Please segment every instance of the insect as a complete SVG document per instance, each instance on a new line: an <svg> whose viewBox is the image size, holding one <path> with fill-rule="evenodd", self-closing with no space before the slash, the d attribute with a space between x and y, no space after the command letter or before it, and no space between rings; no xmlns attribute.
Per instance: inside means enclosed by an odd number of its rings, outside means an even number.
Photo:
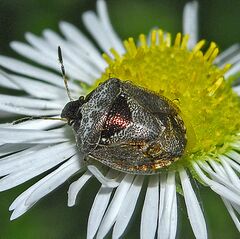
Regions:
<svg viewBox="0 0 240 239"><path fill-rule="evenodd" d="M115 78L110 78L85 97L81 96L78 100L73 100L67 103L61 113L61 117L67 119L68 123L74 130L77 146L79 150L86 160L96 160L114 169L128 173L139 174L151 174L158 173L158 169L168 166L183 155L187 140L186 137L186 129L183 121L174 105L166 98L134 85L130 82L125 81Z"/></svg>

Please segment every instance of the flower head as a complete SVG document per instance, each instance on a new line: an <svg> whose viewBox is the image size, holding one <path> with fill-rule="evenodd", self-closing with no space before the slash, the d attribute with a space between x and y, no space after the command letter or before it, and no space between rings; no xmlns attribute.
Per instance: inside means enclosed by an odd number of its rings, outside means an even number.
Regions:
<svg viewBox="0 0 240 239"><path fill-rule="evenodd" d="M140 238L175 238L177 229L177 193L181 193L184 197L189 220L196 238L207 238L207 229L205 219L189 178L190 175L220 195L238 230L240 231L240 223L238 217L240 202L239 188L240 152L239 87L232 88L232 79L240 67L239 54L240 49L237 44L218 56L219 50L215 43L210 43L205 51L201 49L206 45L205 40L197 41L197 2L187 3L184 12L184 34L179 33L174 37L159 29L152 30L147 38L143 33L136 41L131 37L122 43L111 26L104 1L98 0L97 5L98 16L92 12L85 13L83 19L86 26L104 53L102 56L95 47L80 31L66 21L59 24L65 39L50 30L45 30L43 38L27 33L26 37L29 44L14 42L10 46L20 54L53 71L45 69L4 56L0 56L0 65L5 69L0 71L0 82L1 86L23 92L21 96L0 94L0 110L11 114L15 117L30 116L30 120L1 124L0 129L0 177L0 191L7 190L23 183L51 169L49 173L16 198L10 207L13 212L10 219L16 219L33 206L36 202L59 186L73 175L78 174L80 178L70 185L68 193L68 206L74 206L78 193L91 178L97 178L101 185L94 200L89 216L87 232L87 238L104 238L113 226L112 238L119 238L126 230L138 202L140 194L145 195L141 215ZM86 96L90 92L99 87L99 83L106 82L110 76L132 84L166 100L177 111L176 115L184 121L187 143L183 155L169 165L155 167L153 176L122 172L92 160L85 162L86 156L76 145L71 128L62 121L58 120L64 106L68 100L61 76L54 71L59 72L59 65L56 59L59 44L63 51L64 63L69 79L68 85L71 96L78 99L80 95ZM81 105L87 102L86 98L80 98ZM166 143L173 144L167 136ZM224 61L230 58L231 65ZM170 129L177 126L172 123Z"/></svg>

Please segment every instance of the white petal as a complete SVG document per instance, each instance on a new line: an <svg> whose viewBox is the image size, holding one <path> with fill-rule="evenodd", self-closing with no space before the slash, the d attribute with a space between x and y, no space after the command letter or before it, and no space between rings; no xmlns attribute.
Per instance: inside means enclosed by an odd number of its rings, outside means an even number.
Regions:
<svg viewBox="0 0 240 239"><path fill-rule="evenodd" d="M86 171L79 179L74 182L69 186L68 195L68 206L71 207L75 205L77 196L78 194L86 183L92 176L92 174L88 171Z"/></svg>
<svg viewBox="0 0 240 239"><path fill-rule="evenodd" d="M234 89L233 90L240 96L240 86L236 86L232 88Z"/></svg>
<svg viewBox="0 0 240 239"><path fill-rule="evenodd" d="M229 161L227 157L222 155L219 156L219 157L224 168L227 174L231 181L239 190L240 192L240 181L238 176L232 168L229 163Z"/></svg>
<svg viewBox="0 0 240 239"><path fill-rule="evenodd" d="M89 216L87 230L87 239L93 239L98 229L103 217L110 200L111 195L113 190L113 188L109 188L105 187L102 186L98 192L93 203Z"/></svg>
<svg viewBox="0 0 240 239"><path fill-rule="evenodd" d="M109 50L110 50L111 47L113 47L111 42L105 30L100 21L97 17L95 13L91 11L87 12L86 11L83 15L83 22L90 33L96 41L103 51L109 54L111 54Z"/></svg>
<svg viewBox="0 0 240 239"><path fill-rule="evenodd" d="M155 237L157 226L158 214L159 194L159 175L149 176L149 181L146 194L142 212L141 219L141 230L140 235L141 239L154 239Z"/></svg>
<svg viewBox="0 0 240 239"><path fill-rule="evenodd" d="M108 232L111 228L115 221L120 208L124 202L125 199L130 187L131 187L134 176L129 174L127 174L121 182L117 189L111 202L108 208L100 225L99 230L97 234L97 239L99 239L104 238L104 237Z"/></svg>
<svg viewBox="0 0 240 239"><path fill-rule="evenodd" d="M69 144L65 143L66 144L60 144L39 150L39 151L22 158L15 162L15 168L18 170L0 179L0 191L3 191L9 189L27 181L32 178L48 170L69 158L75 154L76 154L76 150L74 145Z"/></svg>
<svg viewBox="0 0 240 239"><path fill-rule="evenodd" d="M102 173L96 166L92 165L88 165L88 169L98 180L103 186L107 187L111 187L113 188L118 186L119 184L118 180L114 179L111 179L103 175Z"/></svg>
<svg viewBox="0 0 240 239"><path fill-rule="evenodd" d="M5 144L1 146L0 147L0 156L2 156L14 153L28 148L29 146L30 148L30 144Z"/></svg>
<svg viewBox="0 0 240 239"><path fill-rule="evenodd" d="M63 164L57 169L50 174L49 173L50 176L47 181L43 182L38 188L33 191L27 200L26 199L25 205L28 206L34 205L37 201L43 197L48 194L62 184L70 177L81 169L81 163L78 155L73 156L73 157Z"/></svg>
<svg viewBox="0 0 240 239"><path fill-rule="evenodd" d="M222 197L222 199L232 219L238 231L240 232L240 222L231 204L232 203L228 201Z"/></svg>
<svg viewBox="0 0 240 239"><path fill-rule="evenodd" d="M228 180L226 182L225 177L222 176L213 171L211 167L206 163L199 161L198 164L210 175L213 180L222 184L231 190L235 193L240 195L238 187L235 186L232 182Z"/></svg>
<svg viewBox="0 0 240 239"><path fill-rule="evenodd" d="M224 186L220 184L216 181L214 181L208 178L203 172L197 164L196 162L192 162L193 168L194 166L195 171L197 174L201 179L205 183L215 192L221 196L226 198L226 199L235 203L238 205L240 205L240 199L239 195L234 192L235 191L230 190Z"/></svg>
<svg viewBox="0 0 240 239"><path fill-rule="evenodd" d="M231 165L232 168L238 172L240 172L240 167L239 163L235 162L235 159L233 158L231 158L232 153L230 151L229 153L229 157L227 157L224 159L228 161L227 162ZM235 155L239 157L239 154L235 152L237 154Z"/></svg>
<svg viewBox="0 0 240 239"><path fill-rule="evenodd" d="M227 176L226 172L220 163L219 163L214 160L209 159L208 161L216 173L222 176L225 180L229 180L228 176Z"/></svg>
<svg viewBox="0 0 240 239"><path fill-rule="evenodd" d="M164 204L165 199L166 183L166 175L167 174L163 173L160 176L160 191L159 206L159 216L158 220L159 218L158 224L160 220L160 219L162 216Z"/></svg>
<svg viewBox="0 0 240 239"><path fill-rule="evenodd" d="M206 239L207 237L207 232L206 223L200 206L198 200L192 187L190 181L186 172L185 169L182 168L179 172L180 177L185 201L189 219L190 222L195 236L198 239Z"/></svg>
<svg viewBox="0 0 240 239"><path fill-rule="evenodd" d="M170 230L170 234L169 238L171 239L175 239L176 238L177 226L178 220L177 222L178 217L177 210L177 197L176 193L173 201L171 216L170 222L171 220Z"/></svg>
<svg viewBox="0 0 240 239"><path fill-rule="evenodd" d="M196 44L198 40L198 2L196 1L191 1L193 2L189 2L185 5L183 13L183 33L185 34L189 34L190 36L190 38L188 44L189 49L192 49Z"/></svg>
<svg viewBox="0 0 240 239"><path fill-rule="evenodd" d="M82 34L75 26L69 23L65 22L61 22L60 24L60 28L63 33L67 39L74 43L82 51L91 58L92 63L96 64L97 67L102 71L105 69L106 65L105 61L103 59L99 53L96 47L89 41L87 37Z"/></svg>
<svg viewBox="0 0 240 239"><path fill-rule="evenodd" d="M40 180L29 188L15 199L13 203L11 205L9 209L10 210L14 210L11 217L11 220L13 220L19 217L23 214L33 206L32 204L26 204L26 201L31 197L32 193L37 192L42 190L38 188L45 187L48 180L51 180L54 175L58 174L58 177L60 174L60 178L66 175L64 171L62 175L61 173L64 166L63 165L57 169ZM46 195L47 190L46 192L45 190L43 191L46 193L42 194L42 196Z"/></svg>
<svg viewBox="0 0 240 239"><path fill-rule="evenodd" d="M73 78L80 79L85 82L89 82L87 78L88 78L88 75L84 74L74 63L70 61L69 62L69 58L65 57L65 52L68 50L63 47L67 45L63 43L62 45L63 41L59 36L58 38L55 42L55 47L50 45L47 41L39 37L38 37L31 33L27 33L26 35L26 39L37 49L38 49L39 54L39 58L41 55L43 61L44 57L46 57L52 64L49 63L49 67L51 67L57 71L60 71L60 66L58 60L56 60L58 55L57 48L58 50L58 46L61 46L63 55L63 59L65 68L67 75ZM45 65L48 63L46 61L46 64L39 62L38 63ZM22 54L24 54L24 51L22 51ZM50 32L50 30L47 31Z"/></svg>
<svg viewBox="0 0 240 239"><path fill-rule="evenodd" d="M231 158L237 162L239 165L240 163L240 154L238 152L232 150L232 151L227 152L229 153L225 153ZM239 169L238 171L240 171Z"/></svg>
<svg viewBox="0 0 240 239"><path fill-rule="evenodd" d="M57 99L61 101L66 102L68 101L67 97L66 90L44 82L36 80L30 79L29 78L15 75L10 75L8 74L9 79L17 85L26 92L31 95L38 98L47 99Z"/></svg>
<svg viewBox="0 0 240 239"><path fill-rule="evenodd" d="M4 71L0 70L0 86L7 88L18 90L21 89L20 87L13 82L8 78L6 73Z"/></svg>
<svg viewBox="0 0 240 239"><path fill-rule="evenodd" d="M97 11L99 15L99 17L102 23L107 35L110 40L112 44L112 47L120 54L124 54L125 52L125 50L121 41L119 37L118 37L111 24L107 10L106 2L103 0L98 0L97 3Z"/></svg>
<svg viewBox="0 0 240 239"><path fill-rule="evenodd" d="M47 56L43 54L38 50L27 44L19 42L13 41L15 42L11 42L11 48L21 55L41 65L45 66L54 70L59 71L59 64L57 60L57 51L56 54L55 59L54 59L50 56L49 55ZM47 50L50 50L48 47ZM57 44L56 47L58 46ZM46 49L46 46L45 47Z"/></svg>
<svg viewBox="0 0 240 239"><path fill-rule="evenodd" d="M61 46L62 50L64 53L64 63L67 59L71 65L74 65L84 73L88 80L99 77L100 71L96 69L96 67L91 66L93 65L88 64L86 57L82 58L82 54L80 55L72 45L74 44L70 44L61 38L59 35L52 31L48 29L46 29L43 34L47 40L52 46L53 47L57 45L57 46Z"/></svg>
<svg viewBox="0 0 240 239"><path fill-rule="evenodd" d="M158 238L165 239L169 239L171 234L172 235L174 239L175 237L174 233L173 233L175 229L174 227L171 227L171 219L175 220L176 219L175 214L176 213L174 204L176 203L175 199L176 195L175 174L174 172L169 172L167 176L167 180L166 181L164 177L161 177L161 184L163 184L163 187L161 185L161 189L163 188L163 192L164 196L160 202L159 224L158 231ZM160 192L160 197L162 197L162 189ZM171 214L175 213L174 214L174 215Z"/></svg>
<svg viewBox="0 0 240 239"><path fill-rule="evenodd" d="M30 64L29 64L16 60L13 58L8 57L4 56L0 56L0 65L7 69L17 73L21 74L48 82L54 84L63 88L64 86L62 78L60 76L48 71L41 69ZM71 86L71 85L72 84L68 85Z"/></svg>
<svg viewBox="0 0 240 239"><path fill-rule="evenodd" d="M64 133L63 129L62 132L58 130L59 131L54 130L48 131L35 130L25 129L5 128L0 128L0 143L39 143L62 142L68 140L64 137Z"/></svg>
<svg viewBox="0 0 240 239"><path fill-rule="evenodd" d="M29 148L3 158L1 158L0 163L0 176L3 176L15 171L18 171L18 166L24 165L23 164L25 160L26 162L27 156L32 155L42 149L46 147L43 145L36 145L34 146Z"/></svg>
<svg viewBox="0 0 240 239"><path fill-rule="evenodd" d="M16 114L30 116L48 116L59 115L60 112L59 109L42 110L43 109L32 109L19 106L14 106L0 103L0 107L1 111L4 111Z"/></svg>
<svg viewBox="0 0 240 239"><path fill-rule="evenodd" d="M137 175L134 180L125 199L123 204L122 204L117 216L115 225L113 229L112 239L113 238L120 238L126 229L129 223L135 209L140 192L141 191L144 178L143 176Z"/></svg>
<svg viewBox="0 0 240 239"><path fill-rule="evenodd" d="M1 104L12 106L16 106L36 109L62 109L63 105L59 104L59 102L57 101L42 100L24 97L25 96L13 96L0 94L0 100Z"/></svg>
<svg viewBox="0 0 240 239"><path fill-rule="evenodd" d="M238 63L234 65L230 68L231 69L227 71L224 75L225 78L227 79L232 76L236 74L240 71L240 62L238 62Z"/></svg>
<svg viewBox="0 0 240 239"><path fill-rule="evenodd" d="M214 63L219 65L221 66L225 64L231 59L237 55L235 54L239 54L240 48L240 44L235 44L231 46L218 55L215 60Z"/></svg>

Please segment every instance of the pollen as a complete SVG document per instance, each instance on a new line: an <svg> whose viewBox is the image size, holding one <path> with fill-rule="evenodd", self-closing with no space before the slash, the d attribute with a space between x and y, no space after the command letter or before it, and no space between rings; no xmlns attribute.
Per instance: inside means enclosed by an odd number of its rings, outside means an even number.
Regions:
<svg viewBox="0 0 240 239"><path fill-rule="evenodd" d="M186 151L182 157L183 158L175 163L187 163L191 160L204 158L210 155L213 157L221 153L226 153L232 146L234 141L239 140L240 136L240 102L239 98L232 90L231 83L224 78L224 74L232 67L228 64L221 68L213 63L219 52L217 45L212 42L207 48L204 40L199 41L191 51L187 47L189 35L182 36L179 32L172 42L170 34L166 34L161 30L153 30L148 40L145 35L140 34L137 45L132 37L124 41L126 52L124 55L120 55L115 49L111 49L111 55L102 54L108 65L100 79L97 80L95 86L111 77L118 78L124 81L129 81L139 86L163 96L170 100L179 109L179 113L183 119L187 132L187 137L188 141Z"/></svg>

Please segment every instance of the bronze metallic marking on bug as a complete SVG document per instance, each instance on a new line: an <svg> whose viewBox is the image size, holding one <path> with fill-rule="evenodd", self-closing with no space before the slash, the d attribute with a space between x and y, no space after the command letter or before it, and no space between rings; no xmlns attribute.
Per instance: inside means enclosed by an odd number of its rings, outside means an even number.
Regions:
<svg viewBox="0 0 240 239"><path fill-rule="evenodd" d="M166 167L178 159L183 155L186 145L186 129L177 109L170 100L142 88L136 86L129 82L123 81L116 78L110 78L85 97L82 96L77 100L67 103L60 116L67 119L69 124L73 127L75 134L78 149L84 156L85 160L94 159L114 169L128 173L139 174L151 174L158 173L158 169Z"/></svg>

